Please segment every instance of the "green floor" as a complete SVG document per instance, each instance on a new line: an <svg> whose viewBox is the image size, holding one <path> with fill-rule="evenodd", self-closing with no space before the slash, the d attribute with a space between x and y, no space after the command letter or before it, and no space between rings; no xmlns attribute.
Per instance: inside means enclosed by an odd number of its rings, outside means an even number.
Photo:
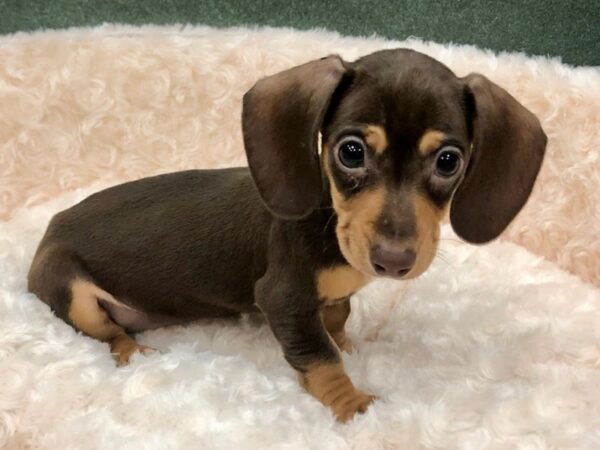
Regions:
<svg viewBox="0 0 600 450"><path fill-rule="evenodd" d="M415 36L440 42L466 43L496 50L523 51L532 54L559 56L567 63L577 65L600 65L600 0L545 0L470 1L462 0L400 0L396 1L356 0L263 0L259 1L243 0L49 0L0 0L0 34L24 30L91 25L107 22L139 24L198 23L220 26L228 26L253 24L277 26L288 26L303 29L318 27L336 30L346 35L368 36L373 34L399 39Z"/></svg>

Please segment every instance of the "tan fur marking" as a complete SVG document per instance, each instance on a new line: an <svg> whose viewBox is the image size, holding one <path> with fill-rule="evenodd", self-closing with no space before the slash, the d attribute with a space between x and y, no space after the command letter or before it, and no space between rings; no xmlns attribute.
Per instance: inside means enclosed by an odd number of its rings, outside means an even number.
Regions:
<svg viewBox="0 0 600 450"><path fill-rule="evenodd" d="M375 234L374 225L381 212L383 206L386 193L382 185L353 196L347 200L343 200L335 187L332 189L333 203L338 216L338 222L336 230L339 240L341 252L350 264L364 273L371 275L375 275L370 263L369 252L371 243Z"/></svg>
<svg viewBox="0 0 600 450"><path fill-rule="evenodd" d="M111 302L119 303L110 294L88 281L76 279L71 284L72 298L68 315L70 320L76 328L93 338L110 343L112 353L118 365L126 364L134 352L148 353L154 349L135 343L134 339L127 335L124 329L112 321L104 309L99 306L98 298Z"/></svg>
<svg viewBox="0 0 600 450"><path fill-rule="evenodd" d="M415 278L422 274L430 265L436 253L440 230L440 222L444 213L444 209L438 207L428 200L417 193L413 193L413 203L415 210L416 218L417 238L416 245L417 259L413 267L406 278Z"/></svg>
<svg viewBox="0 0 600 450"><path fill-rule="evenodd" d="M124 334L124 330L110 319L108 315L98 304L98 298L112 297L107 293L100 289L92 283L81 279L77 279L72 282L71 286L72 298L69 311L69 318L76 328L82 331L90 336L103 341L107 341L120 334Z"/></svg>
<svg viewBox="0 0 600 450"><path fill-rule="evenodd" d="M332 202L338 218L336 233L342 254L350 264L364 274L371 276L376 275L371 265L369 256L370 244L375 233L374 224L380 214L384 203L386 192L384 186L377 186L353 196L346 200L342 197L335 184L328 164L325 164L325 172L330 182ZM329 151L328 146L323 146L324 154Z"/></svg>
<svg viewBox="0 0 600 450"><path fill-rule="evenodd" d="M118 366L126 365L133 354L137 352L144 354L154 353L155 349L139 344L132 338L125 334L121 334L110 340L110 344L111 352L116 361Z"/></svg>
<svg viewBox="0 0 600 450"><path fill-rule="evenodd" d="M317 275L317 291L320 300L326 302L337 300L341 298L346 297L354 293L364 286L369 281L369 277L363 274L351 266L347 265L337 266L338 267L329 268L319 271Z"/></svg>
<svg viewBox="0 0 600 450"><path fill-rule="evenodd" d="M366 394L355 388L347 374L345 372L342 364L338 363L334 364L320 364L312 366L307 372L301 375L301 383L306 390L325 405L331 408L338 420L344 422L350 419L357 413L364 412L370 403L374 400L374 396Z"/></svg>
<svg viewBox="0 0 600 450"><path fill-rule="evenodd" d="M438 150L442 143L445 138L445 134L443 132L436 130L427 130L422 136L419 142L418 147L420 153L424 156L426 156L435 151Z"/></svg>
<svg viewBox="0 0 600 450"><path fill-rule="evenodd" d="M368 125L363 132L366 142L372 150L373 149L377 154L383 152L388 146L387 136L384 128L378 125Z"/></svg>
<svg viewBox="0 0 600 450"><path fill-rule="evenodd" d="M380 186L373 189L360 193L346 201L334 201L334 206L338 214L338 223L336 231L340 239L340 247L343 254L349 263L366 274L375 275L369 258L370 245L375 234L374 225L382 210L386 194L385 189Z"/></svg>

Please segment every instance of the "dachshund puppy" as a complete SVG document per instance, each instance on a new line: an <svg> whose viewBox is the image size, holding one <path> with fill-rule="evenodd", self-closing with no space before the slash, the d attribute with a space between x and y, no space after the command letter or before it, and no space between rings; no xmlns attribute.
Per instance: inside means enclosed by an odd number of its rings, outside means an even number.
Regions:
<svg viewBox="0 0 600 450"><path fill-rule="evenodd" d="M492 240L504 230L527 201L543 159L547 139L537 118L501 88L478 73L459 78L438 61L413 50L381 50L350 63L332 55L259 80L243 99L242 129L249 167L218 170L193 170L151 177L109 188L54 216L35 255L28 277L29 289L52 308L56 315L84 334L108 343L119 365L125 363L133 352L150 350L134 341L132 334L156 327L261 311L290 364L299 374L302 386L344 421L365 410L374 397L356 389L344 370L339 351L350 348L343 328L350 311L349 297L377 275L404 280L422 275L436 254L440 222L447 211L454 230L464 241L479 244Z"/></svg>

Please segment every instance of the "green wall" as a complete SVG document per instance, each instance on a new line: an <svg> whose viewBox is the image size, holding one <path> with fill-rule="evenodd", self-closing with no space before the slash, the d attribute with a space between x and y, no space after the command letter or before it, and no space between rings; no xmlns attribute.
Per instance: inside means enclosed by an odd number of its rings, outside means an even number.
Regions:
<svg viewBox="0 0 600 450"><path fill-rule="evenodd" d="M320 27L338 31L345 35L368 36L373 34L398 39L415 36L440 42L465 43L496 50L523 51L529 54L559 56L567 63L577 65L600 65L600 0L565 1L549 0L470 1L460 0L421 1L329 0L248 1L242 0L157 0L153 1L109 0L0 0L0 33L4 34L22 30L92 25L108 22L136 24L156 24L185 23L230 26L251 24L294 27L301 29Z"/></svg>

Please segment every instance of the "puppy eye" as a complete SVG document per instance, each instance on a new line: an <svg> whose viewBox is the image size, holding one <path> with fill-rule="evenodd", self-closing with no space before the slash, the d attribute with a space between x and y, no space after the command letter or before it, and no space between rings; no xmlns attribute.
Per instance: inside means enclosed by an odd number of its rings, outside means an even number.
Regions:
<svg viewBox="0 0 600 450"><path fill-rule="evenodd" d="M462 156L460 150L455 147L448 146L442 148L437 154L435 171L437 176L448 178L456 174L460 168L462 163Z"/></svg>
<svg viewBox="0 0 600 450"><path fill-rule="evenodd" d="M365 162L365 144L358 137L350 137L345 139L339 144L337 153L340 163L347 168L351 169L355 169L363 167Z"/></svg>

